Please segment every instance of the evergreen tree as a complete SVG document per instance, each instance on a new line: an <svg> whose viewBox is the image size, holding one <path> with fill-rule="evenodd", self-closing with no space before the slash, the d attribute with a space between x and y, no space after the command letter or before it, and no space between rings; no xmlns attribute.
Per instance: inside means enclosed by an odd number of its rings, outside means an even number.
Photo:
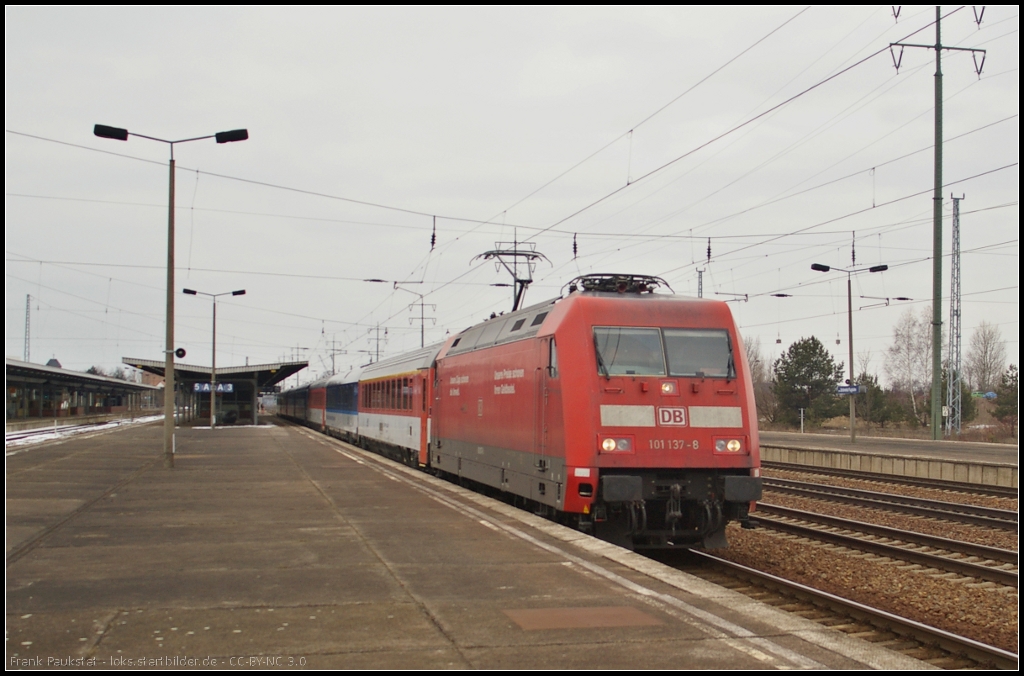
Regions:
<svg viewBox="0 0 1024 676"><path fill-rule="evenodd" d="M856 412L858 419L878 424L884 427L886 423L897 422L903 419L904 415L903 409L890 392L886 392L879 384L876 376L863 372L858 376L857 383L861 389L860 393L856 396Z"/></svg>
<svg viewBox="0 0 1024 676"><path fill-rule="evenodd" d="M1011 364L1002 375L1000 384L997 389L997 397L995 401L996 406L993 415L999 420L1010 427L1012 432L1016 432L1019 411L1018 396L1018 382L1019 374L1017 365Z"/></svg>
<svg viewBox="0 0 1024 676"><path fill-rule="evenodd" d="M837 385L842 381L843 363L836 364L832 356L818 339L813 337L794 342L788 349L773 365L775 380L773 389L777 399L779 419L790 424L799 424L799 409L804 408L806 418L812 421L821 421L840 414L844 400L840 400L836 393Z"/></svg>

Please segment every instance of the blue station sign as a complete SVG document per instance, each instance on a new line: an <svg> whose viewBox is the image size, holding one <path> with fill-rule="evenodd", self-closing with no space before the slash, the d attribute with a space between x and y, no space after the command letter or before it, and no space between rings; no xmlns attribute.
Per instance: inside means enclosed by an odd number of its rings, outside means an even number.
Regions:
<svg viewBox="0 0 1024 676"><path fill-rule="evenodd" d="M211 393L211 384L207 381L202 383L194 383L194 392L199 393ZM216 393L233 393L233 383L216 383Z"/></svg>

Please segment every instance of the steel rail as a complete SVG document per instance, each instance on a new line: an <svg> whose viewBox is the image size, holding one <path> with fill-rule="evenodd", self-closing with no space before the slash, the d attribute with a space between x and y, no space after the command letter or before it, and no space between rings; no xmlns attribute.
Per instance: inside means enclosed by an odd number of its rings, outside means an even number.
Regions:
<svg viewBox="0 0 1024 676"><path fill-rule="evenodd" d="M14 432L6 433L5 437L5 441L9 442L39 436L67 431L87 429L102 424L107 424L107 421L102 423L90 423L78 425L71 425L59 426L55 428L51 427L44 427L36 428Z"/></svg>
<svg viewBox="0 0 1024 676"><path fill-rule="evenodd" d="M1004 563L1018 563L1019 552L974 543L966 542L910 531L905 531L884 526L799 510L767 503L759 502L757 506L757 514L765 512L816 523L921 545Z"/></svg>
<svg viewBox="0 0 1024 676"><path fill-rule="evenodd" d="M952 558L942 555L917 551L906 547L867 540L860 537L833 532L809 526L768 518L758 518L759 524L771 529L815 540L829 543L890 558L962 575L1016 588L1018 587L1018 576L1017 572Z"/></svg>
<svg viewBox="0 0 1024 676"><path fill-rule="evenodd" d="M899 485L905 485L940 490L945 490L997 497L1018 498L1019 488L1000 486L902 476L848 469L817 467L782 462L762 460L761 466L764 468L847 478L868 481L876 481Z"/></svg>
<svg viewBox="0 0 1024 676"><path fill-rule="evenodd" d="M1017 654L878 609L719 558L701 551L693 550L692 554L727 570L733 575L749 580L763 587L775 590L821 607L825 607L895 634L909 638L926 645L935 646L953 654L964 655L985 665L990 664L1002 669L1018 669L1019 658Z"/></svg>
<svg viewBox="0 0 1024 676"><path fill-rule="evenodd" d="M1018 530L1018 516L1016 512L915 498L910 498L887 493L875 492L779 479L763 478L764 487L776 491L831 501L859 505L941 519L990 527L1005 530Z"/></svg>

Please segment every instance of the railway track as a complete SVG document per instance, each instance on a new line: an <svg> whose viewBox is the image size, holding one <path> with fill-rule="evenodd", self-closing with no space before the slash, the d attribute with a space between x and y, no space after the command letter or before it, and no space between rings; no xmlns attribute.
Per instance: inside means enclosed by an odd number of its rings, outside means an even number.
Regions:
<svg viewBox="0 0 1024 676"><path fill-rule="evenodd" d="M820 484L765 477L763 481L764 488L776 492L896 512L1005 530L1016 531L1018 527L1018 516L1017 512L892 494Z"/></svg>
<svg viewBox="0 0 1024 676"><path fill-rule="evenodd" d="M907 477L855 470L834 468L820 468L790 463L762 461L762 468L851 479L900 486L907 486L995 497L1017 498L1019 493L1018 488L912 477Z"/></svg>
<svg viewBox="0 0 1024 676"><path fill-rule="evenodd" d="M101 424L110 424L105 422L103 423L92 423L88 424L38 428L16 432L6 433L5 438L5 442L17 441L50 434L69 432L76 432L89 429Z"/></svg>
<svg viewBox="0 0 1024 676"><path fill-rule="evenodd" d="M1019 660L1017 654L920 623L915 621L716 557L704 552L693 551L688 554L689 563L677 566L690 573L819 623L947 669L982 668L1017 669Z"/></svg>
<svg viewBox="0 0 1024 676"><path fill-rule="evenodd" d="M764 503L758 503L758 523L767 528L837 545L964 576L1018 588L1018 552L912 532Z"/></svg>
<svg viewBox="0 0 1024 676"><path fill-rule="evenodd" d="M36 446L32 443L33 438L45 441L47 436L59 440L74 436L96 432L101 433L118 429L127 425L146 424L158 421L163 416L140 416L133 418L116 418L81 424L45 427L6 433L5 438L6 455L21 453Z"/></svg>

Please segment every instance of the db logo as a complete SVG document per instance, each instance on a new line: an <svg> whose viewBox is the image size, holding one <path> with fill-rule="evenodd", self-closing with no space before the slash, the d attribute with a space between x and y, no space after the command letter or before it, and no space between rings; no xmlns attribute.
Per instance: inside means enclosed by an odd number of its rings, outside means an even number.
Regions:
<svg viewBox="0 0 1024 676"><path fill-rule="evenodd" d="M658 415L659 425L664 426L686 426L686 415L685 408L681 407L663 407L658 409Z"/></svg>

